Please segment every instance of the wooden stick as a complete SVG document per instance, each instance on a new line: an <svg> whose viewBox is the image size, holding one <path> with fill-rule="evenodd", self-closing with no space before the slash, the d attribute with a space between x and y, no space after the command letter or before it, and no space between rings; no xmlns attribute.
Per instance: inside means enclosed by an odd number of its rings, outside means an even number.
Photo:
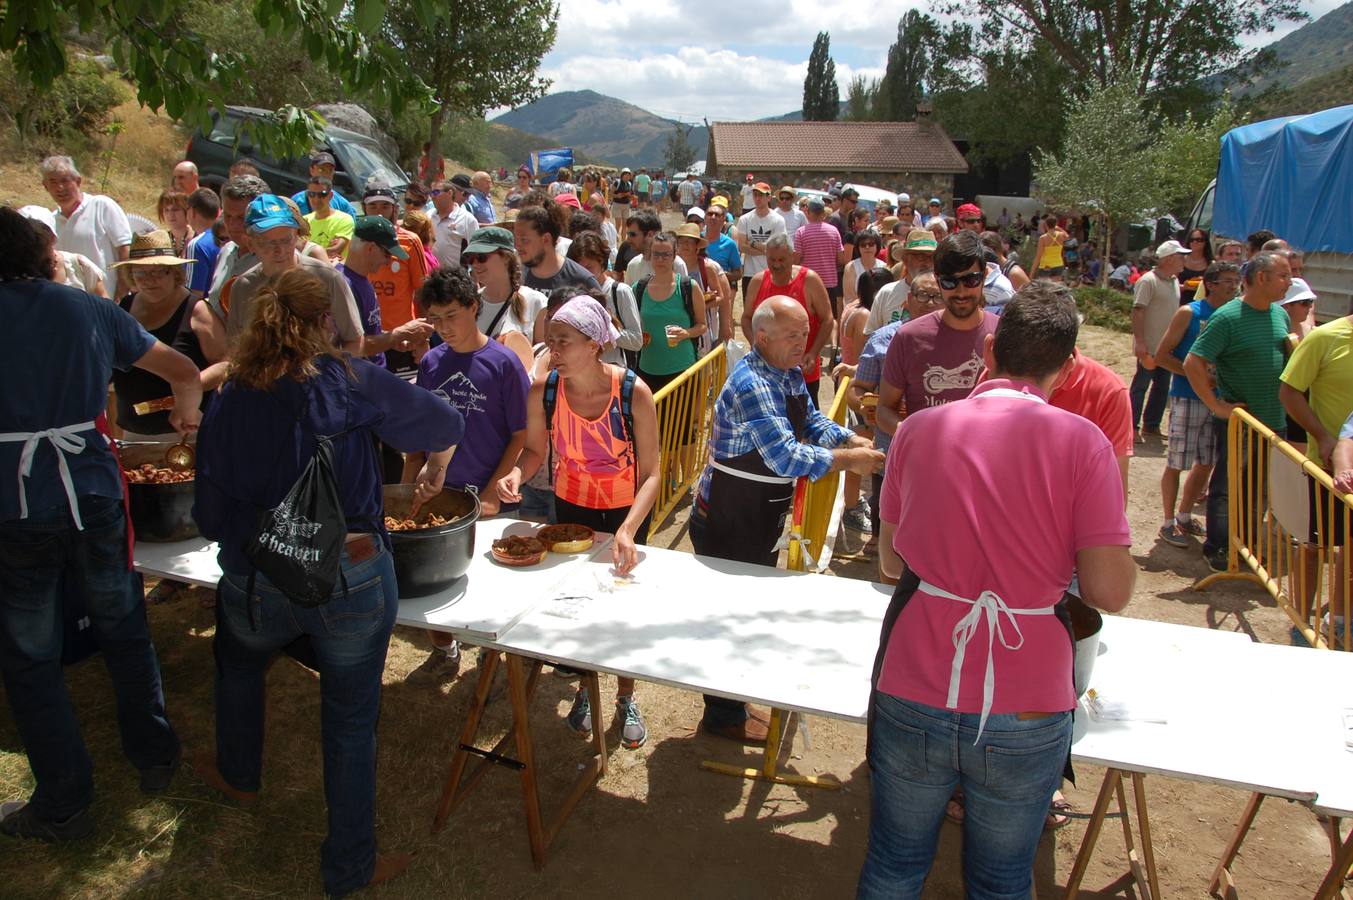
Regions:
<svg viewBox="0 0 1353 900"><path fill-rule="evenodd" d="M529 842L534 865L537 870L543 868L546 860L546 845L540 812L538 790L529 722L529 710L522 658L513 654L507 654L506 661L518 760L523 764L521 779Z"/></svg>
<svg viewBox="0 0 1353 900"><path fill-rule="evenodd" d="M480 653L480 673L475 695L475 702L462 729L450 763L448 773L434 819L432 830L435 834L442 829L450 813L457 802L461 779L470 754L462 749L460 745L473 745L478 732L491 687L501 656L498 652ZM486 759L475 772L466 788L466 793L482 776Z"/></svg>
<svg viewBox="0 0 1353 900"><path fill-rule="evenodd" d="M1107 769L1079 851L1069 878L1064 896L1069 900L1078 896L1079 890L1108 811L1109 804L1113 798L1115 787L1120 784L1121 774L1117 769Z"/></svg>
<svg viewBox="0 0 1353 900"><path fill-rule="evenodd" d="M1230 868L1256 818L1265 797L1262 793L1255 792L1251 794L1243 813L1226 849L1214 872L1209 888L1209 893L1213 896L1222 897L1234 900L1238 895Z"/></svg>

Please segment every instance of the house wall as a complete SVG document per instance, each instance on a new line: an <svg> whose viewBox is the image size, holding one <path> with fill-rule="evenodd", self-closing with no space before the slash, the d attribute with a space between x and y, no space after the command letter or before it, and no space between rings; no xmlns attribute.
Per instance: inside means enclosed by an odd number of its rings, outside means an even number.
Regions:
<svg viewBox="0 0 1353 900"><path fill-rule="evenodd" d="M952 209L954 176L950 174L906 172L851 172L812 170L763 170L752 172L756 181L765 181L774 189L787 185L806 188L821 189L823 183L828 177L846 183L857 183L894 191L902 190L912 195L913 202L923 206L930 197L940 197L945 203L945 209ZM719 166L716 170L720 180L741 184L747 175L747 169Z"/></svg>

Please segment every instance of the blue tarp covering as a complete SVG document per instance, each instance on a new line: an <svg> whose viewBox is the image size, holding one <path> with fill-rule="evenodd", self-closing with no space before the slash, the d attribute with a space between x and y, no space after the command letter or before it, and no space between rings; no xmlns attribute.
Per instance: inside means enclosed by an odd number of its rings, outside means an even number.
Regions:
<svg viewBox="0 0 1353 900"><path fill-rule="evenodd" d="M564 167L573 167L574 163L573 151L570 147L530 152L530 167L533 173L537 176L552 174Z"/></svg>
<svg viewBox="0 0 1353 900"><path fill-rule="evenodd" d="M1223 136L1213 215L1214 232L1241 239L1262 228L1268 228L1304 252L1323 251L1353 253L1353 217L1348 213L1353 194L1353 104L1306 115L1270 120L1234 129Z"/></svg>

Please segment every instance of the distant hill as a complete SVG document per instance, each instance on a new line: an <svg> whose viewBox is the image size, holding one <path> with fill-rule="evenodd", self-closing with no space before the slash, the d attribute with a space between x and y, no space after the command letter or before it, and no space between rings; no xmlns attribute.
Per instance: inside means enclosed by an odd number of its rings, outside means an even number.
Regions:
<svg viewBox="0 0 1353 900"><path fill-rule="evenodd" d="M1334 107L1353 104L1353 63L1338 70L1307 79L1290 88L1276 88L1256 98L1250 110L1250 119L1261 120L1285 116L1306 114Z"/></svg>
<svg viewBox="0 0 1353 900"><path fill-rule="evenodd" d="M487 158L485 165L492 168L501 167L513 169L527 161L532 151L567 145L555 141L551 138L517 129L496 120L489 123L486 144ZM580 164L615 165L610 161L585 152L579 152L575 147L575 161Z"/></svg>
<svg viewBox="0 0 1353 900"><path fill-rule="evenodd" d="M553 146L568 146L614 165L634 166L659 166L663 164L666 141L673 132L675 121L657 116L630 103L589 90L552 93L533 103L510 111L492 120L492 124L505 126L534 135L544 136L546 142L528 149L540 149ZM688 137L700 156L708 143L707 128L695 126Z"/></svg>
<svg viewBox="0 0 1353 900"><path fill-rule="evenodd" d="M1281 63L1278 68L1248 84L1232 87L1233 92L1242 95L1253 94L1275 86L1291 89L1308 79L1331 74L1353 64L1353 2L1349 2L1302 27L1270 45Z"/></svg>
<svg viewBox="0 0 1353 900"><path fill-rule="evenodd" d="M800 109L782 115L764 118L758 121L768 121L772 122L785 121L802 121L802 110ZM847 106L846 101L841 101L838 116L838 120L845 113Z"/></svg>

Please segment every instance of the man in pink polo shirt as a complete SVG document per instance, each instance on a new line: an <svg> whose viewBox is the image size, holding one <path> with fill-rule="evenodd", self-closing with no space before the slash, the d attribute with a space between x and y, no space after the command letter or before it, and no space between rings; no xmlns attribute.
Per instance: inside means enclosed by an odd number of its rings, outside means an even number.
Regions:
<svg viewBox="0 0 1353 900"><path fill-rule="evenodd" d="M876 665L868 747L872 789L870 839L857 899L920 895L951 792L960 785L966 793L963 877L972 896L1028 896L1033 860L1052 796L1068 759L1074 698L1071 630L1055 609L1075 571L1085 603L1113 613L1126 606L1136 577L1115 451L1096 424L1045 402L1055 383L1070 371L1078 326L1075 302L1056 286L1036 281L1022 288L1006 308L995 335L984 339L983 358L993 377L962 400L912 412L897 430L890 448L881 499L881 566L900 582L886 617Z"/></svg>

